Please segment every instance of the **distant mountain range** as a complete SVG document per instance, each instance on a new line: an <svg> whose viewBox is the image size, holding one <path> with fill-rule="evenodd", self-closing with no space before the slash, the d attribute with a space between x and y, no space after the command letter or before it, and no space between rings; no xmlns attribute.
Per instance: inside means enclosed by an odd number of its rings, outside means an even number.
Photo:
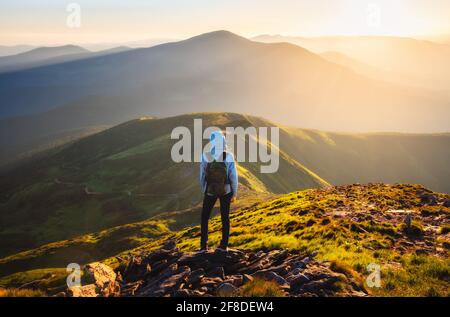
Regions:
<svg viewBox="0 0 450 317"><path fill-rule="evenodd" d="M36 46L28 45L18 45L10 46L0 45L0 57L5 56L14 55L22 53L37 48Z"/></svg>
<svg viewBox="0 0 450 317"><path fill-rule="evenodd" d="M343 66L348 67L348 58L353 59L359 63L363 63L372 67L378 69L378 79L404 85L426 88L432 90L441 90L450 93L450 45L409 38L378 36L332 37L311 37L313 38L276 35L261 35L251 39L266 43L280 43L285 42L295 44L318 54L329 52L336 52L341 54L340 60L344 61ZM372 71L366 73L366 66L357 68L364 75L374 75ZM346 60L342 60L342 55L347 55Z"/></svg>
<svg viewBox="0 0 450 317"><path fill-rule="evenodd" d="M71 45L64 45L66 46L52 47L40 47L16 55L0 57L0 73L9 72L30 68L68 62L90 57L112 54L126 51L132 49L127 47L117 47L98 52L92 52L79 46Z"/></svg>
<svg viewBox="0 0 450 317"><path fill-rule="evenodd" d="M337 52L318 55L295 45L283 43L266 44L248 40L226 31L217 31L182 41L138 49L118 48L107 52L69 54L33 62L41 65L0 75L0 145L3 150L0 163L9 162L27 153L59 143L62 135L82 134L144 115L162 117L192 112L213 111L230 111L260 115L288 125L332 131L375 131L448 132L449 102L450 98L446 93L397 85L380 80L378 75L383 72L376 67ZM19 56L54 56L58 50L37 49ZM65 47L68 51L84 49L73 47ZM52 65L42 65L49 61Z"/></svg>

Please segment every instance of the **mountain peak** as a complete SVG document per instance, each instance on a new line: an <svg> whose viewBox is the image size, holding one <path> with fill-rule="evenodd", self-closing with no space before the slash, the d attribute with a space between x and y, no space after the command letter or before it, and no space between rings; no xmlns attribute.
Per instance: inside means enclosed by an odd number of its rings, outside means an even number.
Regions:
<svg viewBox="0 0 450 317"><path fill-rule="evenodd" d="M247 41L248 39L226 30L216 30L218 31L214 31L202 34L190 38L186 41L213 41L217 40L222 41L243 41L243 40Z"/></svg>
<svg viewBox="0 0 450 317"><path fill-rule="evenodd" d="M49 47L45 46L36 48L26 52L22 53L22 55L33 55L48 54L52 55L71 54L82 53L86 53L90 52L90 51L82 47L75 45L70 44L68 45Z"/></svg>

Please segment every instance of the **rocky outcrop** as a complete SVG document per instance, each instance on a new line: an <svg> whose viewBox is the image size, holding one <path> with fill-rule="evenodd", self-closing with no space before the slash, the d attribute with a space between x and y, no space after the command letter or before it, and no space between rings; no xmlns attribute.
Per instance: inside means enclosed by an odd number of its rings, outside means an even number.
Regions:
<svg viewBox="0 0 450 317"><path fill-rule="evenodd" d="M121 278L113 269L106 265L99 262L95 262L85 266L84 268L80 286L73 286L68 288L68 295L74 297L96 297L101 296L105 297L120 296L120 284Z"/></svg>
<svg viewBox="0 0 450 317"><path fill-rule="evenodd" d="M268 252L261 251L257 252L234 250L223 251L219 250L202 253L181 253L172 242L168 247L146 254L131 258L123 269L117 274L122 276L122 280L118 280L110 271L97 264L87 266L90 276L94 278L94 282L88 285L88 290L80 289L70 293L74 296L90 295L94 284L97 296L123 296L178 297L207 296L239 296L239 292L242 286L255 279L274 281L286 296L363 296L367 295L354 279L343 274L332 271L328 263L315 260L314 255L303 255L297 252L284 250L275 250ZM116 291L119 284L121 291Z"/></svg>

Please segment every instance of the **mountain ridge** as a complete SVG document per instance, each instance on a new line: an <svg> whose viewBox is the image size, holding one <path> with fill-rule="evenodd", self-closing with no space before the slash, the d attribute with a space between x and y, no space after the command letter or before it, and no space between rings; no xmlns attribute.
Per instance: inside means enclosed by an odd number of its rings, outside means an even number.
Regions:
<svg viewBox="0 0 450 317"><path fill-rule="evenodd" d="M203 119L204 126L233 127L277 127L276 123L261 118L233 113L197 113L165 118L144 118L133 120L95 134L50 150L29 161L1 174L0 227L3 255L9 254L47 243L161 215L167 212L195 208L202 200L196 183L198 170L197 163L173 163L170 157L171 145L176 141L170 139L171 129L181 126L193 128L194 119ZM239 162L238 169L241 184L240 196L246 198L269 194L283 194L295 190L358 182L421 183L444 192L450 192L449 181L450 177L447 160L450 154L450 135L357 135L329 133L280 126L280 163L278 172L274 174L260 174L260 163ZM185 213L186 219L193 213Z"/></svg>
<svg viewBox="0 0 450 317"><path fill-rule="evenodd" d="M425 102L434 106L437 113L441 111L443 101L437 96L430 96L426 93L395 87L390 84L375 82L338 65L331 63L312 53L295 45L279 44L262 44L225 32L213 32L183 41L158 45L150 48L137 49L108 56L98 57L31 70L0 76L0 91L4 91L2 103L15 105L14 114L2 108L2 117L8 117L28 113L37 113L79 101L89 95L125 97L129 116L144 112L156 116L179 115L177 108L182 105L185 112L190 112L210 110L215 111L242 111L273 118L283 123L311 127L311 122L316 122L316 128L336 129L340 121L348 123L346 127L373 129L369 124L360 125L358 121L367 121L368 111L374 111L373 102L386 108L387 113L397 117L396 125L387 126L388 120L384 120L386 127L379 127L375 130L405 129L405 126L424 125L423 119L416 125L418 105ZM405 122L398 114L407 102L411 119ZM295 114L288 117L270 111L275 105ZM26 89L18 84L26 76L28 94L17 95L18 90ZM39 95L32 91L37 81L41 82ZM326 121L326 113L330 116L337 114L334 123ZM365 116L361 116L359 104L365 104ZM264 91L271 91L270 95L258 96ZM328 103L332 104L325 113L323 107ZM50 80L47 71L57 75ZM72 76L66 76L67 73L77 74L76 79ZM314 104L316 114L310 111ZM126 75L127 81L119 80ZM349 123L350 113L354 119ZM33 109L24 106L33 104ZM391 97L382 100L384 95ZM203 89L195 88L201 84ZM270 73L271 77L263 75ZM211 103L216 105L211 109Z"/></svg>

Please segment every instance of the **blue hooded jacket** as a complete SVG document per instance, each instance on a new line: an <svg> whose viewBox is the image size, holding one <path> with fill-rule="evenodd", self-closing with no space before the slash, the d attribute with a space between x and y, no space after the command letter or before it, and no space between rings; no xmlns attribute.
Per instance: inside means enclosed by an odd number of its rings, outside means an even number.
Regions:
<svg viewBox="0 0 450 317"><path fill-rule="evenodd" d="M224 152L226 152L225 167L226 165L228 179L230 183L225 185L225 193L229 194L231 191L236 198L238 190L238 175L234 155L226 150L226 141L225 137L222 132L218 131L214 131L210 137L210 141L213 146L210 152L206 152L202 154L201 162L200 167L200 181L202 193L206 193L207 186L206 177L206 170L208 162L211 161L211 158L218 160Z"/></svg>

